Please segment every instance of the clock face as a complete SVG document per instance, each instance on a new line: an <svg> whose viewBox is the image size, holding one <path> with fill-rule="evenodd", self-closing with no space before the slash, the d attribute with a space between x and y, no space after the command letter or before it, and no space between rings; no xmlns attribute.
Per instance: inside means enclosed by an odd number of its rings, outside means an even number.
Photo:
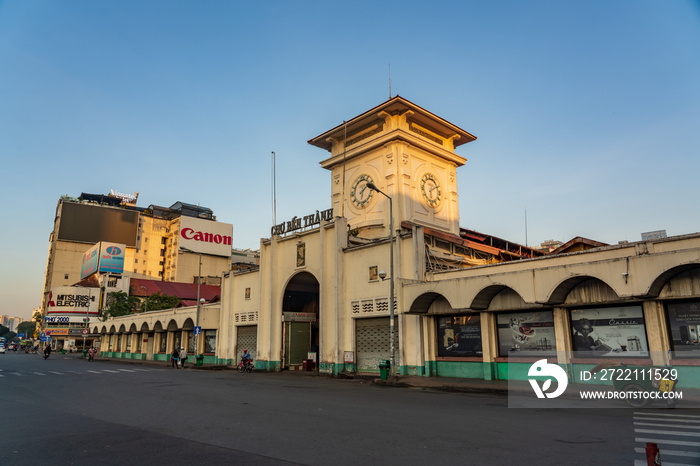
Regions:
<svg viewBox="0 0 700 466"><path fill-rule="evenodd" d="M367 183L373 182L373 179L369 175L363 174L358 177L353 183L350 195L352 203L356 206L362 208L368 204L374 194L373 190L367 187Z"/></svg>
<svg viewBox="0 0 700 466"><path fill-rule="evenodd" d="M436 177L432 173L427 173L422 177L420 186L423 197L430 206L437 206L440 202L442 197L441 188L439 183Z"/></svg>

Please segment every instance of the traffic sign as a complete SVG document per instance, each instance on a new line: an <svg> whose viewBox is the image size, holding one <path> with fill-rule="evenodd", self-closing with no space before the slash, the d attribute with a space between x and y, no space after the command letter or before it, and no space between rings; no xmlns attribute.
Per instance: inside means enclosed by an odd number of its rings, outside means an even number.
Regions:
<svg viewBox="0 0 700 466"><path fill-rule="evenodd" d="M194 335L200 335L201 333L201 326L195 326L194 329Z"/></svg>
<svg viewBox="0 0 700 466"><path fill-rule="evenodd" d="M87 335L89 334L89 330L87 329L83 329L82 332L83 335Z"/></svg>

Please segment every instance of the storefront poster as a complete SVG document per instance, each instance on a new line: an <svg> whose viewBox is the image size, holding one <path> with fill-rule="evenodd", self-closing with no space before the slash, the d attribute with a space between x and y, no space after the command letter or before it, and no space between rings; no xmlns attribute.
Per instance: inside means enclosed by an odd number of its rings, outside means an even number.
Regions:
<svg viewBox="0 0 700 466"><path fill-rule="evenodd" d="M642 306L626 306L622 307L571 310L571 319L573 338L573 346L577 357L631 357L648 356L648 346L643 315Z"/></svg>
<svg viewBox="0 0 700 466"><path fill-rule="evenodd" d="M556 346L553 315L553 311L543 311L541 312L534 312L503 314L497 315L499 346L499 352L501 356L507 356L515 354L526 356L547 356L556 354Z"/></svg>
<svg viewBox="0 0 700 466"><path fill-rule="evenodd" d="M689 302L687 303L670 303L666 305L669 325L673 347L674 357L691 358L700 357L700 302Z"/></svg>
<svg viewBox="0 0 700 466"><path fill-rule="evenodd" d="M442 317L438 318L438 356L444 356L471 357L482 357L481 327L479 315L470 315L464 316Z"/></svg>

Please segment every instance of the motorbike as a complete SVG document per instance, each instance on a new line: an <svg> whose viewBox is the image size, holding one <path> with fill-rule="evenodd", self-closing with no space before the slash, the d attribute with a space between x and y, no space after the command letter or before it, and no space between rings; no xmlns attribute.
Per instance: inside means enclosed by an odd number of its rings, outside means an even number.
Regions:
<svg viewBox="0 0 700 466"><path fill-rule="evenodd" d="M246 362L242 361L238 363L237 369L239 373L247 372L250 373L253 371L254 367L253 361L251 360L247 360Z"/></svg>

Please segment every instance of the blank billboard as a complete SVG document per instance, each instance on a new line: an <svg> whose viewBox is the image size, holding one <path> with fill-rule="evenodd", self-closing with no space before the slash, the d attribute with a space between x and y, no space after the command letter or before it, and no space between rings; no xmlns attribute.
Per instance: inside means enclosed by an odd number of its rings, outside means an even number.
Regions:
<svg viewBox="0 0 700 466"><path fill-rule="evenodd" d="M93 243L102 241L125 244L130 247L136 247L138 231L139 212L125 209L65 202L62 204L60 224L58 234L59 240Z"/></svg>

